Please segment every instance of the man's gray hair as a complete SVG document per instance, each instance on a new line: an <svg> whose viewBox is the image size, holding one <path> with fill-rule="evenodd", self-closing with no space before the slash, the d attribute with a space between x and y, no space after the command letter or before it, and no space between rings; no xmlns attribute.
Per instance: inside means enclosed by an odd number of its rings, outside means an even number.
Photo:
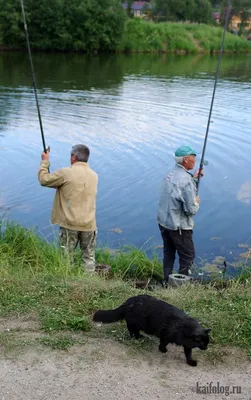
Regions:
<svg viewBox="0 0 251 400"><path fill-rule="evenodd" d="M79 161L84 162L88 162L89 157L90 153L90 151L88 147L85 145L80 144L73 146L71 152L71 156L76 156L76 160Z"/></svg>
<svg viewBox="0 0 251 400"><path fill-rule="evenodd" d="M178 164L183 164L184 161L184 157L182 156L175 156L175 162Z"/></svg>

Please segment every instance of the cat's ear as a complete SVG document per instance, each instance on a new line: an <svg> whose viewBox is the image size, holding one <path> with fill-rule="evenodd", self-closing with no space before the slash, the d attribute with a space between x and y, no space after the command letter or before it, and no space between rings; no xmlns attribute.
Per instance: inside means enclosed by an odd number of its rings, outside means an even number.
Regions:
<svg viewBox="0 0 251 400"><path fill-rule="evenodd" d="M205 329L205 333L208 333L206 334L210 333L211 329L212 328L207 328L209 329Z"/></svg>

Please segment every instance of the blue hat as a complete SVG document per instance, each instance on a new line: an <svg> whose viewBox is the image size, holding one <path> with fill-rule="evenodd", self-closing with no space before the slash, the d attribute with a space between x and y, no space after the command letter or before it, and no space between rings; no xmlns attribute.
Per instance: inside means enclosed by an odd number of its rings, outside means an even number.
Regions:
<svg viewBox="0 0 251 400"><path fill-rule="evenodd" d="M199 153L192 148L192 147L184 145L185 146L180 146L175 152L175 156L179 157L183 157L191 155L195 155L195 156Z"/></svg>

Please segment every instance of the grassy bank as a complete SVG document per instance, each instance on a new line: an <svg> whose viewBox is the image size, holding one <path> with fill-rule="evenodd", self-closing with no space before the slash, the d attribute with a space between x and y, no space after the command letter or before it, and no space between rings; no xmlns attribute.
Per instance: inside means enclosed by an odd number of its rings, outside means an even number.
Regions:
<svg viewBox="0 0 251 400"><path fill-rule="evenodd" d="M56 245L49 244L38 238L34 233L19 226L10 225L1 229L0 240L0 292L0 315L3 319L16 318L25 315L30 316L39 323L39 328L45 335L40 341L46 345L63 348L74 344L74 333L81 332L97 337L101 335L108 336L113 336L118 340L122 340L131 344L124 324L116 324L116 331L111 325L98 330L91 325L91 315L96 309L115 307L130 296L144 292L135 288L130 280L124 278L136 276L159 275L161 266L156 259L150 260L141 252L132 249L126 253L112 254L107 251L98 251L97 256L99 261L105 261L111 264L113 273L112 277L106 278L98 276L90 277L84 274L81 269L79 255L76 255L76 266L71 268L67 257L60 251ZM251 301L250 274L246 273L241 279L234 280L229 288L218 290L214 286L187 285L177 289L158 289L150 294L163 299L183 309L191 315L199 319L204 326L212 328L213 348L220 345L222 352L225 344L246 349L251 356ZM6 333L0 333L0 344L6 346ZM61 334L59 340L57 334ZM214 357L219 353L218 349Z"/></svg>
<svg viewBox="0 0 251 400"><path fill-rule="evenodd" d="M223 30L222 28L201 24L161 23L156 24L151 22L142 21L138 19L133 19L126 22L123 38L118 50L128 52L148 52L152 53L161 52L173 52L200 53L216 52L220 51ZM224 49L227 52L246 52L251 51L251 42L243 38L227 33L226 35Z"/></svg>

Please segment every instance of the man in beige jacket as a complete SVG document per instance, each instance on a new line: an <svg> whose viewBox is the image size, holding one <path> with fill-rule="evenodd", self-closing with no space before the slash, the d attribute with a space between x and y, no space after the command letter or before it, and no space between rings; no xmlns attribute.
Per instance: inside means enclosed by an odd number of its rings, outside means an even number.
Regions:
<svg viewBox="0 0 251 400"><path fill-rule="evenodd" d="M49 153L42 152L42 160L38 174L39 183L43 186L56 189L51 219L51 223L59 225L60 229L59 231L60 245L70 252L74 250L79 243L82 253L84 267L89 272L95 271L95 259L96 237L97 230L96 223L96 200L98 177L96 173L89 167L88 162L90 152L87 146L79 144L72 147L70 161L72 166L60 169L52 173L49 172Z"/></svg>

